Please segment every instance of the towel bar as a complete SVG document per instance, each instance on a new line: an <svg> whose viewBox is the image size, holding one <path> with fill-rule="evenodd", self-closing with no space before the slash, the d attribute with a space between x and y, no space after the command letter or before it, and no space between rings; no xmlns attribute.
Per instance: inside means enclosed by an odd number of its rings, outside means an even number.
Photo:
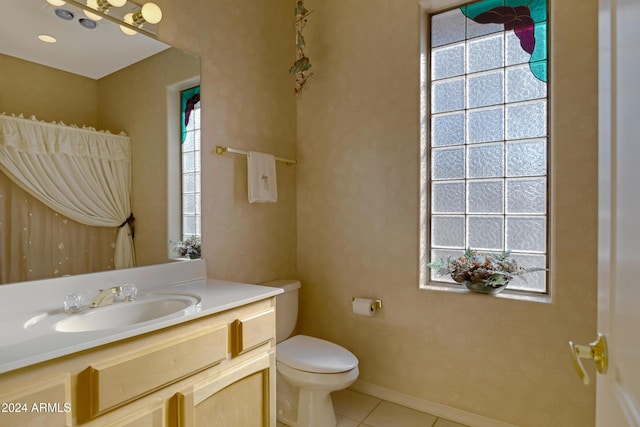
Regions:
<svg viewBox="0 0 640 427"><path fill-rule="evenodd" d="M235 149L230 147L216 146L215 151L216 154L221 155L225 153L226 152L237 154L247 155L249 153L246 151ZM287 159L285 158L275 157L275 160L278 161L286 163L288 165L292 165L297 163L296 160Z"/></svg>

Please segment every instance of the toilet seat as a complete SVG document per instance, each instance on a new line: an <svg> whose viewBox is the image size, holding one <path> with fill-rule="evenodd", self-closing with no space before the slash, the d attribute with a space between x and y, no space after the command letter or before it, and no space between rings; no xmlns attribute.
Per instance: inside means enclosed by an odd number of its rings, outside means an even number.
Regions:
<svg viewBox="0 0 640 427"><path fill-rule="evenodd" d="M334 343L320 339L303 335L298 335L284 341L277 345L276 352L277 361L291 368L306 372L326 374L346 372L352 370L358 366L358 359L350 351Z"/></svg>

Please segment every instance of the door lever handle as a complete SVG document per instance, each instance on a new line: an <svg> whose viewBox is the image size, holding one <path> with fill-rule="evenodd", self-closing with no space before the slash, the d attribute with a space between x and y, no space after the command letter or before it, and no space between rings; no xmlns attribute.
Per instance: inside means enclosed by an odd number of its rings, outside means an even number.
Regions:
<svg viewBox="0 0 640 427"><path fill-rule="evenodd" d="M598 336L596 340L587 345L574 344L572 341L569 342L573 364L584 385L588 385L590 382L590 378L583 365L581 359L585 358L593 360L596 366L597 371L602 374L606 374L608 366L608 350L606 338L603 334L598 333Z"/></svg>

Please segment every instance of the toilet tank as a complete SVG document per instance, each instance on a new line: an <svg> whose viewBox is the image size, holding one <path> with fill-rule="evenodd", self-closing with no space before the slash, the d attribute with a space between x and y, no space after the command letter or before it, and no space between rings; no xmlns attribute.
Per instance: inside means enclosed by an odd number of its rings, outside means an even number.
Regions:
<svg viewBox="0 0 640 427"><path fill-rule="evenodd" d="M298 304L299 290L302 284L297 280L286 280L276 280L260 284L264 286L277 287L284 289L284 293L280 294L276 296L276 341L279 343L290 337L296 325L298 316Z"/></svg>

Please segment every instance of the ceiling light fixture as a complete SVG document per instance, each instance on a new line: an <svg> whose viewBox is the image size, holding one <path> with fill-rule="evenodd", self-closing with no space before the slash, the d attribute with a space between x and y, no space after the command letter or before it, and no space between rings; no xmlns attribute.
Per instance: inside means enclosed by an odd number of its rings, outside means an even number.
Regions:
<svg viewBox="0 0 640 427"><path fill-rule="evenodd" d="M141 28L145 23L156 24L160 22L162 18L162 12L159 6L154 3L149 2L144 4L141 9L141 10L133 14L132 18L135 27Z"/></svg>
<svg viewBox="0 0 640 427"><path fill-rule="evenodd" d="M145 23L156 24L160 22L162 18L162 12L159 6L154 3L149 3L144 4L138 12L125 14L123 19L125 23L130 24L128 25L142 29ZM138 33L134 30L124 25L120 25L120 28L123 33L129 35L134 35Z"/></svg>
<svg viewBox="0 0 640 427"><path fill-rule="evenodd" d="M162 10L158 5L152 2L148 2L141 5L134 0L66 0L67 3L75 5L83 9L86 16L95 21L104 18L118 23L122 32L128 35L134 35L139 32L156 38L158 29L157 25L162 19ZM49 1L61 1L59 0L46 0Z"/></svg>
<svg viewBox="0 0 640 427"><path fill-rule="evenodd" d="M129 35L134 35L138 32L126 26L122 25L120 25L120 29L124 34ZM134 25L133 20L133 13L126 13L123 18L124 22L132 26Z"/></svg>
<svg viewBox="0 0 640 427"><path fill-rule="evenodd" d="M59 7L65 5L65 1L59 0L47 0L48 3L54 6Z"/></svg>
<svg viewBox="0 0 640 427"><path fill-rule="evenodd" d="M51 36L42 34L38 36L38 39L44 42L49 43L56 43L57 39Z"/></svg>
<svg viewBox="0 0 640 427"><path fill-rule="evenodd" d="M92 8L98 11L103 13L108 14L111 7L120 7L124 6L127 2L127 0L87 0L87 5Z"/></svg>
<svg viewBox="0 0 640 427"><path fill-rule="evenodd" d="M90 19L96 21L102 20L102 16L99 15L91 12L85 9L83 11L86 16ZM98 4L98 0L86 0L86 5L95 10L98 11L103 12L99 10Z"/></svg>

